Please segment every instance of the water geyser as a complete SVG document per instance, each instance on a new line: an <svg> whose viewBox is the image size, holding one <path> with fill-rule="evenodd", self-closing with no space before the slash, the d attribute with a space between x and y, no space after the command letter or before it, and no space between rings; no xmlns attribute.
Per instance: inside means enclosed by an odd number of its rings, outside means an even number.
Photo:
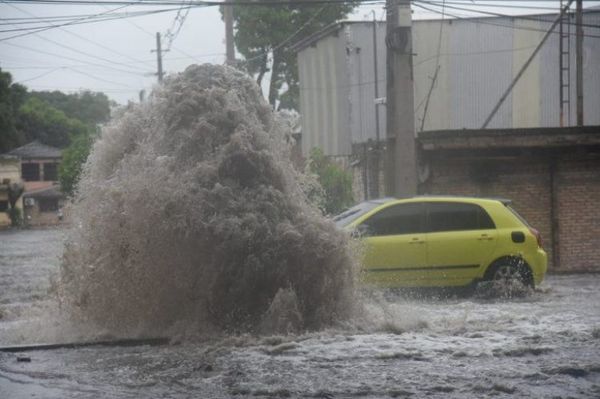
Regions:
<svg viewBox="0 0 600 399"><path fill-rule="evenodd" d="M72 211L73 227L66 244L58 292L62 308L78 321L88 323L115 334L144 333L163 333L181 324L204 331L272 333L293 330L316 329L333 324L350 316L353 307L355 268L347 237L335 229L308 200L302 189L303 175L291 165L289 132L263 98L258 87L250 77L228 66L202 65L189 67L183 72L169 78L143 103L134 105L104 128L84 168Z"/></svg>

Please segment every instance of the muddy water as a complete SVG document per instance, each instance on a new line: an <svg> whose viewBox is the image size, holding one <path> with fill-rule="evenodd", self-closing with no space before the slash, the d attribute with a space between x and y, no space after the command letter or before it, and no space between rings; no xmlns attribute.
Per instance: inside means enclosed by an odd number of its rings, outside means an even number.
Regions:
<svg viewBox="0 0 600 399"><path fill-rule="evenodd" d="M388 397L501 397L600 398L600 275L550 276L541 291L526 299L510 301L480 301L472 298L447 300L409 299L388 294L385 301L369 305L370 312L380 318L380 323L371 329L365 325L291 336L225 337L154 347L146 346L122 348L102 347L29 352L18 354L0 353L0 398L139 398L312 397L334 398L353 397L383 398ZM58 269L58 257L62 250L62 232L57 230L0 233L0 345L30 343L60 333L44 331L54 329L48 304L49 276ZM17 356L28 358L29 362L18 361Z"/></svg>

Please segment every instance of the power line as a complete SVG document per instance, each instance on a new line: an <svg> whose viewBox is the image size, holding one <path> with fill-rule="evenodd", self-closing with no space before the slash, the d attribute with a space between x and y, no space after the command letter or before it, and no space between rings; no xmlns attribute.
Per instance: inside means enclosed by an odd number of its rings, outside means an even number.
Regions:
<svg viewBox="0 0 600 399"><path fill-rule="evenodd" d="M169 28L164 36L168 41L165 51L169 51L171 47L174 40L175 40L184 24L187 17L190 11L191 7L185 7L183 3L179 9L171 26L171 28ZM192 2L188 1L188 4Z"/></svg>
<svg viewBox="0 0 600 399"><path fill-rule="evenodd" d="M127 55L119 52L102 44L89 39L78 34L70 31L62 27L57 25L53 25L53 27L58 28L62 31L81 40L85 41L112 53L131 60L136 62L140 61ZM9 6L14 8L21 12L22 12L31 16L36 17L35 15L14 5L9 4ZM124 6L113 10L117 10L126 6Z"/></svg>
<svg viewBox="0 0 600 399"><path fill-rule="evenodd" d="M159 10L117 14L113 16L107 15L93 14L97 17L83 18L57 25L52 24L43 26L27 27L13 29L0 31L0 33L13 32L27 32L11 36L0 39L0 41L3 41L25 36L48 30L65 26L69 26L93 23L103 22L115 20L125 19L143 16L152 15L175 11L178 9L163 9ZM101 14L106 14L111 11L109 11ZM9 0L2 0L5 2Z"/></svg>
<svg viewBox="0 0 600 399"><path fill-rule="evenodd" d="M155 34L148 31L141 27L137 24L129 19L125 19L125 23L126 22L133 26L137 29L153 38L155 37ZM199 59L176 47L175 46L171 46L171 48L181 54L197 61L201 61ZM165 60L167 59L166 57Z"/></svg>
<svg viewBox="0 0 600 399"><path fill-rule="evenodd" d="M38 49L22 45L18 45L13 43L7 42L0 42L0 45L6 45L14 47L23 49L37 53L53 56L58 58L65 59L77 62L86 62L79 59L75 58ZM134 75L139 76L144 76L138 72L131 71L118 68L103 64L87 63L87 65L95 66L114 70L120 72Z"/></svg>
<svg viewBox="0 0 600 399"><path fill-rule="evenodd" d="M96 55L85 52L64 44L55 41L46 37L40 35L34 32L33 35L37 36L43 40L76 53L92 58L107 62L111 64L122 65L127 66L127 65L116 61L107 59ZM5 39L1 39L0 43L8 44L10 43L3 43ZM14 7L16 6L11 6ZM84 39L87 40L89 39Z"/></svg>
<svg viewBox="0 0 600 399"><path fill-rule="evenodd" d="M536 17L524 15L511 15L477 9L472 8L458 7L446 4L445 3L445 7L449 8L463 11L474 12L480 14L498 17L520 19L533 21L540 22L549 22L539 17ZM412 2L429 4L430 5L444 8L444 3L440 3L439 1L416 0ZM586 24L585 23L580 26L598 29L600 29L600 25ZM563 23L571 25L576 25L575 23L567 22ZM547 14L551 16L555 14Z"/></svg>
<svg viewBox="0 0 600 399"><path fill-rule="evenodd" d="M479 17L474 18L472 17L467 17L449 13L446 10L445 15L446 15L459 20L471 23L495 26L501 27L514 30L520 30L531 31L545 33L547 32L546 30L529 27L514 25L508 25L489 21L493 18ZM424 6L420 1L413 1L413 4L417 7L436 14L441 15L441 11ZM584 34L583 37L594 38L600 38L600 35L596 35ZM515 16L507 15L507 18L517 18L520 16ZM556 32L552 32L552 34L559 34ZM544 22L543 20L538 22Z"/></svg>
<svg viewBox="0 0 600 399"><path fill-rule="evenodd" d="M246 6L288 6L307 5L330 4L347 4L351 3L370 4L384 4L385 0L237 0L215 1L208 1L190 0L191 6L221 6L225 5ZM109 0L96 1L88 0L6 0L12 3L45 4L78 5L146 5L153 6L180 5L184 2L181 0L141 0L135 1Z"/></svg>
<svg viewBox="0 0 600 399"><path fill-rule="evenodd" d="M6 40L23 36L30 34L35 34L39 32L58 27L67 26L77 21L82 21L91 18L91 17L84 17L72 22L70 22L60 25L52 25L49 27L45 27L38 29L35 31L12 36L11 37L0 39L2 40ZM6 0L2 0L2 2L22 12L33 16L33 14L23 10L16 6L11 4ZM128 6L121 6L103 13L95 15L102 15L111 13L111 12Z"/></svg>
<svg viewBox="0 0 600 399"><path fill-rule="evenodd" d="M476 4L472 1L467 2L451 1L445 1L446 5L478 6L482 7L491 8L504 8L532 10L543 10L556 12L557 7L544 6L534 5L510 4L499 4L495 3L481 4ZM591 2L600 2L600 0L588 0ZM518 3L527 3L528 1L518 1ZM435 3L440 3L440 1L439 0L435 1L429 1ZM532 3L537 1L530 1ZM492 1L498 1L496 0L489 0Z"/></svg>
<svg viewBox="0 0 600 399"><path fill-rule="evenodd" d="M137 89L129 85L118 82L112 81L106 79L100 78L91 74L72 68L66 68L71 71L81 75L86 76L95 80L101 81L102 82L111 84L128 88L137 90Z"/></svg>
<svg viewBox="0 0 600 399"><path fill-rule="evenodd" d="M268 55L269 53L277 50L282 47L295 37L319 16L327 6L324 6L319 9L298 29L289 36L282 41L276 45L270 50L264 52L245 60L239 61L242 63L250 63L250 62Z"/></svg>
<svg viewBox="0 0 600 399"><path fill-rule="evenodd" d="M503 49L496 50L478 51L471 52L451 53L441 53L440 56L461 56L478 55L500 53L521 51L531 49L536 47L534 44L533 46L529 46L517 48ZM413 65L415 67L437 58L437 55L434 55L418 62Z"/></svg>
<svg viewBox="0 0 600 399"><path fill-rule="evenodd" d="M81 64L69 65L50 66L44 65L26 65L6 66L7 69L43 69L66 68L79 68L89 66L96 66L96 64L80 63ZM191 56L194 58L206 58L220 56L224 56L224 53L211 53L207 54L202 54ZM149 59L128 63L126 65L132 65L142 63L146 64L151 63L155 63L157 59ZM164 57L163 60L168 61L182 60L186 60L192 57ZM31 62L37 62L40 60L31 60ZM2 64L6 65L6 61L2 61Z"/></svg>
<svg viewBox="0 0 600 399"><path fill-rule="evenodd" d="M21 84L30 81L35 80L48 75L62 68L55 68L51 70L43 73L34 77L23 80L17 81L14 83L18 83Z"/></svg>
<svg viewBox="0 0 600 399"><path fill-rule="evenodd" d="M95 91L109 93L136 93L140 90L136 89L120 89L97 87L76 87L60 86L38 85L26 85L30 88L50 89L55 90L74 91L78 92L84 90Z"/></svg>

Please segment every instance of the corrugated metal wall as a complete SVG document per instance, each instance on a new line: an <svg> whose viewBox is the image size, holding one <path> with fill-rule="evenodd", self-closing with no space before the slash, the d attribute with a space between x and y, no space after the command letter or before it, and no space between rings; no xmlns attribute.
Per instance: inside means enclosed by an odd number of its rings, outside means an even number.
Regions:
<svg viewBox="0 0 600 399"><path fill-rule="evenodd" d="M415 91L415 126L418 132L421 128L426 100L438 62L437 54L439 33L442 25L442 37L438 75L431 96L423 130L480 128L487 116L549 27L555 16L546 16L537 21L507 18L486 18L439 21L413 21L413 32ZM341 23L336 35L328 36L299 51L298 55L300 74L303 154L316 146L323 148L327 155L349 155L352 143L361 143L375 138L374 73L372 35L372 23L368 22ZM534 127L559 126L559 97L558 34L553 34L545 45L490 124L489 128ZM584 116L586 125L600 125L600 38L586 37L584 41ZM385 97L385 23L378 23L379 96ZM572 25L571 52L571 124L575 124L575 29ZM600 12L584 13L584 24L600 25ZM380 137L385 138L385 107L381 106L380 116ZM600 29L588 29L585 34L600 36Z"/></svg>

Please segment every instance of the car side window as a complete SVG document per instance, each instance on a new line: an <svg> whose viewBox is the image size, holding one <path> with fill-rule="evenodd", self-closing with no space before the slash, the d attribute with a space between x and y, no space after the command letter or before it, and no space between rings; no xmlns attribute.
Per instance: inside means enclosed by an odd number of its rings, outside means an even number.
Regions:
<svg viewBox="0 0 600 399"><path fill-rule="evenodd" d="M382 236L406 234L417 233L423 232L424 224L424 208L422 204L414 204L400 204L391 206L380 211L370 217L358 227L364 234L368 236Z"/></svg>
<svg viewBox="0 0 600 399"><path fill-rule="evenodd" d="M473 204L448 202L449 203L439 202L433 202L427 204L427 231L432 232L462 231L471 230L494 229L495 226L491 218L484 209L477 205Z"/></svg>

